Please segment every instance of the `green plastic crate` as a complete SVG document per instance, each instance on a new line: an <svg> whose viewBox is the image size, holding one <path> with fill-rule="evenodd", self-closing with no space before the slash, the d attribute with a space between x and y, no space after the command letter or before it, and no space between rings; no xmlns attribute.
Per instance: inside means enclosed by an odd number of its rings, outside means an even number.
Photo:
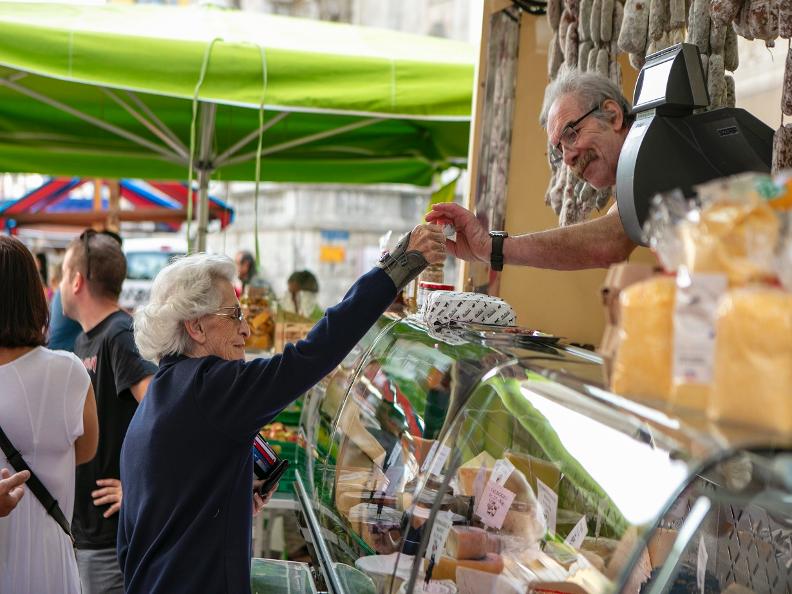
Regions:
<svg viewBox="0 0 792 594"><path fill-rule="evenodd" d="M284 442L273 440L268 442L270 444L281 459L285 459L289 461L289 466L281 478L276 492L283 493L294 494L294 489L293 485L295 478L295 471L298 467L298 452L299 444L292 442Z"/></svg>

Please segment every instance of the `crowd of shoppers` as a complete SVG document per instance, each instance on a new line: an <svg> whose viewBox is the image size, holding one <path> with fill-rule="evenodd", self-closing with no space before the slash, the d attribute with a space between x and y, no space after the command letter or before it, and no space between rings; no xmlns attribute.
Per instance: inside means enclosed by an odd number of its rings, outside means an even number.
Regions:
<svg viewBox="0 0 792 594"><path fill-rule="evenodd" d="M445 259L445 237L437 225L419 225L354 284L340 304L328 309L305 339L274 356L246 361L244 343L250 331L241 310L234 282L240 278L230 257L197 254L179 259L162 270L154 282L150 302L132 317L119 307L118 300L127 266L118 236L87 230L70 242L62 263L61 280L49 306L34 255L15 237L0 236L0 313L0 444L0 592L29 593L56 592L93 594L123 592L250 592L251 511L260 510L266 500L253 492L251 443L258 430L307 389L334 369L393 300L398 291L425 268ZM73 320L78 328L72 351L46 348L50 320ZM317 289L303 272L297 292ZM249 261L244 285L257 282ZM56 346L72 348L68 338Z"/></svg>

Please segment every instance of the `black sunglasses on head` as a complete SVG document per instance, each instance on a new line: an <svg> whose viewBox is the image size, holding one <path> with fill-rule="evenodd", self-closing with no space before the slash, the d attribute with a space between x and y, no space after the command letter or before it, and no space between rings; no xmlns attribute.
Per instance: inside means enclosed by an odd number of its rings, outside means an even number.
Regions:
<svg viewBox="0 0 792 594"><path fill-rule="evenodd" d="M90 280L91 276L90 259L90 238L95 235L105 235L115 240L122 247L122 238L115 232L106 230L98 231L89 228L85 230L80 234L79 238L83 243L85 252L86 268L86 280Z"/></svg>

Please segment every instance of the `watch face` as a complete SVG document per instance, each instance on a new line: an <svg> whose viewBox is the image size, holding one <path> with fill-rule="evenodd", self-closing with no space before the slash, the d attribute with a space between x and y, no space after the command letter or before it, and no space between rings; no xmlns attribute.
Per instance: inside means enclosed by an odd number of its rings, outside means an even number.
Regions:
<svg viewBox="0 0 792 594"><path fill-rule="evenodd" d="M504 231L490 231L489 234L492 237L508 237L508 233Z"/></svg>

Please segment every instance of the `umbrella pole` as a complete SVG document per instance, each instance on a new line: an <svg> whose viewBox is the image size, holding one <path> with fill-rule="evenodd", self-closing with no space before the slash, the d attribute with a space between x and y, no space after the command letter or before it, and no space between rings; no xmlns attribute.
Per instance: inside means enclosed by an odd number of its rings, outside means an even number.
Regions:
<svg viewBox="0 0 792 594"><path fill-rule="evenodd" d="M209 217L208 192L209 182L213 168L212 155L216 110L216 104L202 102L200 106L200 140L198 158L196 166L199 188L197 215L197 233L196 252L205 252Z"/></svg>

